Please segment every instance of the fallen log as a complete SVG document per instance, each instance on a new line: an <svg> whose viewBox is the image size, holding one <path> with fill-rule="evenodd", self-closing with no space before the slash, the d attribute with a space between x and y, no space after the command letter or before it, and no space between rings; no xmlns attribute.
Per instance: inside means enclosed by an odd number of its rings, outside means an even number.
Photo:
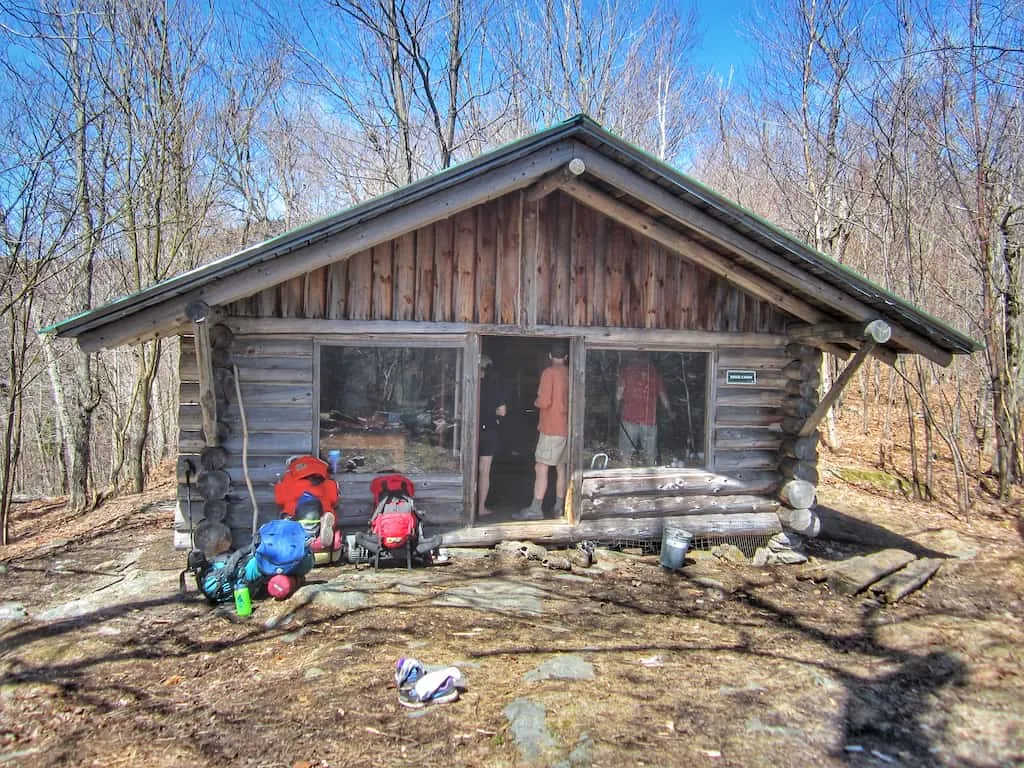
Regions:
<svg viewBox="0 0 1024 768"><path fill-rule="evenodd" d="M887 549L882 551L855 557L833 564L823 566L807 574L816 581L826 581L832 589L842 594L853 595L863 591L880 579L903 568L917 558L912 554L900 549Z"/></svg>
<svg viewBox="0 0 1024 768"><path fill-rule="evenodd" d="M657 496L639 495L635 496L612 496L584 499L581 505L580 517L588 519L612 517L638 517L711 513L741 514L774 513L780 506L775 499L752 495L716 496Z"/></svg>
<svg viewBox="0 0 1024 768"><path fill-rule="evenodd" d="M491 547L504 540L529 541L545 546L570 544L581 541L646 540L660 541L665 526L683 529L696 536L771 535L780 531L778 516L773 512L753 514L701 514L629 519L612 519L582 520L573 525L560 520L495 523L453 529L431 528L429 533L442 532L444 546Z"/></svg>
<svg viewBox="0 0 1024 768"><path fill-rule="evenodd" d="M907 595L923 586L937 571L941 564L941 560L937 558L921 558L910 563L902 569L883 578L871 585L869 589L871 593L881 596L886 603L895 603Z"/></svg>

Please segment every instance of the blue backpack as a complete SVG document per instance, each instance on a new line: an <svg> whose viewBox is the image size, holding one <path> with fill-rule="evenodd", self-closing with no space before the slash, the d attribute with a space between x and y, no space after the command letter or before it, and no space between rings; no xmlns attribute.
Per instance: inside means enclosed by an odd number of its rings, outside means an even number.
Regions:
<svg viewBox="0 0 1024 768"><path fill-rule="evenodd" d="M258 569L263 575L291 574L302 562L309 552L306 531L300 523L291 519L277 519L269 522L260 527L257 536L257 543L254 554Z"/></svg>

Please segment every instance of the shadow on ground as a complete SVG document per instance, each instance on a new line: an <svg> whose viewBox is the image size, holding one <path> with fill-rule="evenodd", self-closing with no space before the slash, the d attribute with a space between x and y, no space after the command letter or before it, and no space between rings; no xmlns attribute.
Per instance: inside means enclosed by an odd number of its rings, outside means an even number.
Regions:
<svg viewBox="0 0 1024 768"><path fill-rule="evenodd" d="M820 539L857 544L874 549L885 549L890 548L901 549L920 557L930 557L947 558L950 554L932 549L882 526L860 519L846 510L832 506L819 504L815 508L821 523Z"/></svg>

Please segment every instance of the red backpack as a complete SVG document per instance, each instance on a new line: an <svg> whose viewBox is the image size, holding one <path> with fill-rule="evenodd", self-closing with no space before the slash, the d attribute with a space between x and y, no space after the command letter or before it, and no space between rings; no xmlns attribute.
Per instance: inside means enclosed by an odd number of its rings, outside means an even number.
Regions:
<svg viewBox="0 0 1024 768"><path fill-rule="evenodd" d="M381 545L387 549L395 549L405 546L416 533L419 520L415 510L414 499L415 488L411 479L396 473L375 477L370 487L375 503L375 511L370 523L371 531L379 537Z"/></svg>
<svg viewBox="0 0 1024 768"><path fill-rule="evenodd" d="M296 513L296 505L304 493L309 493L320 501L324 511L334 511L340 497L337 484L330 476L330 470L327 463L312 455L301 455L288 459L285 473L274 487L275 501L287 517L294 517Z"/></svg>

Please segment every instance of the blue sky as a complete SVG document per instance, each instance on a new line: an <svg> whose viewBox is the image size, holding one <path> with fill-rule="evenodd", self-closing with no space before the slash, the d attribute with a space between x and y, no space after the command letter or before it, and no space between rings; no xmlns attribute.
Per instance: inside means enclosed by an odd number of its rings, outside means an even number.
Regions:
<svg viewBox="0 0 1024 768"><path fill-rule="evenodd" d="M744 38L743 25L749 22L754 13L753 3L749 0L695 0L700 27L703 34L703 42L697 52L697 65L711 69L724 79L729 77L730 66L734 71L733 80L743 80L743 70L751 64L752 56L749 45Z"/></svg>

